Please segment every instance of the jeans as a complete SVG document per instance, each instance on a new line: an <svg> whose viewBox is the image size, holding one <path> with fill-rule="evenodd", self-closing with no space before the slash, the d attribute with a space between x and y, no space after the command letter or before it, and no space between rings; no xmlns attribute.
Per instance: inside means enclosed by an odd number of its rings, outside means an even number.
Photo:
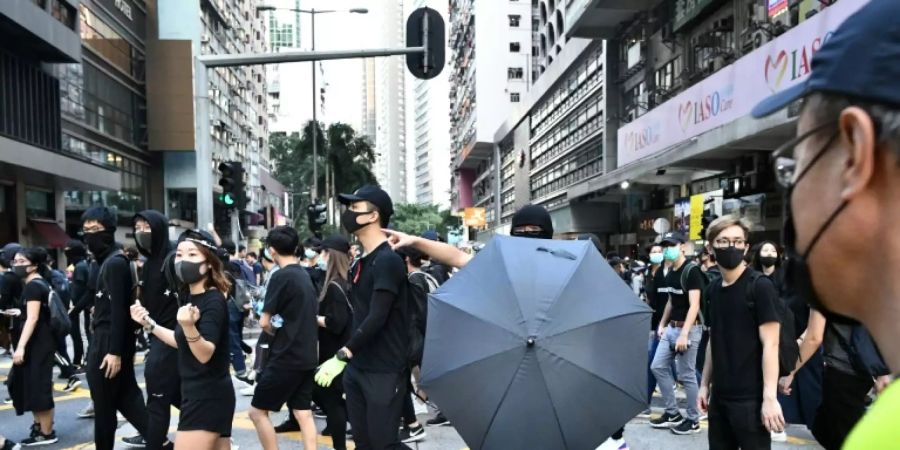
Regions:
<svg viewBox="0 0 900 450"><path fill-rule="evenodd" d="M232 365L235 371L239 374L246 372L246 365L243 352L241 347L243 322L243 315L231 301L228 302L229 324L230 352L232 361Z"/></svg>
<svg viewBox="0 0 900 450"><path fill-rule="evenodd" d="M658 346L651 368L657 381L665 403L665 411L671 415L679 414L674 388L675 382L671 375L670 366L674 359L676 365L678 380L683 384L687 399L687 419L696 422L699 418L699 412L697 408L698 386L696 375L696 357L702 333L699 326L692 327L688 336L689 345L686 351L679 354L674 351L674 345L682 329L668 326Z"/></svg>
<svg viewBox="0 0 900 450"><path fill-rule="evenodd" d="M660 340L656 331L655 330L650 332L648 342L648 383L647 398L648 406L652 401L652 396L657 384L657 381L652 370L652 365ZM676 371L674 361L670 364L672 380L676 378Z"/></svg>

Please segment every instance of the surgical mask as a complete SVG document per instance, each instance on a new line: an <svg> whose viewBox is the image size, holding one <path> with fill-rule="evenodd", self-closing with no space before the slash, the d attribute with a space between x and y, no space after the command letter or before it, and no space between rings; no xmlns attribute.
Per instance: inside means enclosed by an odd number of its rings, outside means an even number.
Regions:
<svg viewBox="0 0 900 450"><path fill-rule="evenodd" d="M88 248L95 257L99 257L104 255L111 249L115 242L115 238L113 232L107 230L91 233L86 233L83 237Z"/></svg>
<svg viewBox="0 0 900 450"><path fill-rule="evenodd" d="M13 266L13 273L19 278L23 280L28 277L29 273L27 269L28 269L29 266L25 265L15 265L17 266Z"/></svg>
<svg viewBox="0 0 900 450"><path fill-rule="evenodd" d="M316 257L318 254L314 251L310 249L305 249L305 250L304 254L307 259L311 259Z"/></svg>
<svg viewBox="0 0 900 450"><path fill-rule="evenodd" d="M320 258L317 262L317 266L320 270L325 271L327 271L327 266L328 264L326 259L322 258Z"/></svg>
<svg viewBox="0 0 900 450"><path fill-rule="evenodd" d="M202 271L202 267L205 266L205 262L177 261L175 264L175 271L178 278L185 284L193 284L203 279L206 273L205 271Z"/></svg>
<svg viewBox="0 0 900 450"><path fill-rule="evenodd" d="M663 253L651 253L649 257L651 264L657 265L662 264L664 260L664 256Z"/></svg>
<svg viewBox="0 0 900 450"><path fill-rule="evenodd" d="M148 232L138 231L140 232L135 232L134 237L136 242L139 247L148 252L152 251L152 233Z"/></svg>
<svg viewBox="0 0 900 450"><path fill-rule="evenodd" d="M366 212L357 212L347 209L342 213L341 218L341 223L343 227L348 233L353 234L370 224L359 224L356 219L364 215L373 213L372 211Z"/></svg>
<svg viewBox="0 0 900 450"><path fill-rule="evenodd" d="M674 261L678 260L681 255L681 251L679 246L674 246L670 247L666 247L663 253L664 259L670 261Z"/></svg>
<svg viewBox="0 0 900 450"><path fill-rule="evenodd" d="M775 266L778 260L778 258L777 257L769 256L762 256L758 259L763 267L770 267Z"/></svg>
<svg viewBox="0 0 900 450"><path fill-rule="evenodd" d="M743 262L743 258L745 253L745 249L739 249L733 246L730 246L722 248L714 248L714 252L716 256L717 263L725 270L732 270L738 267Z"/></svg>

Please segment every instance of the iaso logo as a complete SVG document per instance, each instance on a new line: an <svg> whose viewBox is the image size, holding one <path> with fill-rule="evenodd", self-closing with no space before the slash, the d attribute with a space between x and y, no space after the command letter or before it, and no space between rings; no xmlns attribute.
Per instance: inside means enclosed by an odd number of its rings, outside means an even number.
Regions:
<svg viewBox="0 0 900 450"><path fill-rule="evenodd" d="M782 85L787 81L793 81L806 76L810 73L813 56L834 33L830 31L821 36L817 37L810 42L796 47L783 49L774 55L770 54L766 58L764 66L764 77L768 86L773 93L782 89Z"/></svg>

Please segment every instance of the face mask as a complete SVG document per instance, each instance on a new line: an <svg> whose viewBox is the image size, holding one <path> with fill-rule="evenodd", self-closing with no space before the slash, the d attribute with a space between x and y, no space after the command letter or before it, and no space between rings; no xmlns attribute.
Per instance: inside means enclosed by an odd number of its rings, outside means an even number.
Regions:
<svg viewBox="0 0 900 450"><path fill-rule="evenodd" d="M661 253L651 253L649 257L651 264L658 265L663 263L664 259L664 255Z"/></svg>
<svg viewBox="0 0 900 450"><path fill-rule="evenodd" d="M663 254L665 260L672 261L676 261L681 255L681 249L677 246L673 246L671 247L665 247Z"/></svg>
<svg viewBox="0 0 900 450"><path fill-rule="evenodd" d="M327 271L327 260L323 259L325 258L320 258L317 262L317 266L320 270L325 271Z"/></svg>
<svg viewBox="0 0 900 450"><path fill-rule="evenodd" d="M189 285L197 282L203 279L206 273L207 272L201 270L205 265L205 261L202 262L179 261L175 263L175 271L178 278L184 283Z"/></svg>
<svg viewBox="0 0 900 450"><path fill-rule="evenodd" d="M311 259L316 257L317 255L318 254L314 251L310 249L305 249L305 250L304 254L307 259Z"/></svg>
<svg viewBox="0 0 900 450"><path fill-rule="evenodd" d="M777 257L767 256L762 256L758 259L763 267L772 267L776 265L778 259Z"/></svg>
<svg viewBox="0 0 900 450"><path fill-rule="evenodd" d="M24 280L29 274L28 270L27 270L29 266L23 265L19 265L17 266L13 266L13 273L19 278Z"/></svg>
<svg viewBox="0 0 900 450"><path fill-rule="evenodd" d="M722 248L714 248L717 262L723 269L732 270L738 267L742 263L745 252L745 249L739 249L733 246Z"/></svg>
<svg viewBox="0 0 900 450"><path fill-rule="evenodd" d="M135 232L134 238L138 246L149 253L152 249L152 232Z"/></svg>
<svg viewBox="0 0 900 450"><path fill-rule="evenodd" d="M370 212L357 212L347 209L342 213L341 218L341 223L343 227L348 233L353 234L370 224L359 224L356 219L364 215L372 213Z"/></svg>
<svg viewBox="0 0 900 450"><path fill-rule="evenodd" d="M98 232L84 234L84 240L92 254L96 257L104 255L113 245L115 241L113 232L105 230Z"/></svg>
<svg viewBox="0 0 900 450"><path fill-rule="evenodd" d="M69 263L74 263L84 259L84 255L79 252L70 250L69 251L65 251L64 253Z"/></svg>

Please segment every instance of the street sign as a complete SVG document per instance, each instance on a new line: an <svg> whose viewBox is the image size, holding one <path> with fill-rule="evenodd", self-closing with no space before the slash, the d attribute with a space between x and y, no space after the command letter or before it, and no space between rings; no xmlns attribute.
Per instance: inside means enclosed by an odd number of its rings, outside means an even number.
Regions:
<svg viewBox="0 0 900 450"><path fill-rule="evenodd" d="M407 47L423 47L425 52L407 54L406 59L407 67L411 74L417 78L426 80L434 78L441 73L445 63L445 23L439 12L433 9L423 7L413 11L407 19L406 28L406 39Z"/></svg>
<svg viewBox="0 0 900 450"><path fill-rule="evenodd" d="M464 217L464 222L466 226L471 227L475 227L477 228L486 226L486 212L485 208L481 207L474 207L472 208L465 208Z"/></svg>

